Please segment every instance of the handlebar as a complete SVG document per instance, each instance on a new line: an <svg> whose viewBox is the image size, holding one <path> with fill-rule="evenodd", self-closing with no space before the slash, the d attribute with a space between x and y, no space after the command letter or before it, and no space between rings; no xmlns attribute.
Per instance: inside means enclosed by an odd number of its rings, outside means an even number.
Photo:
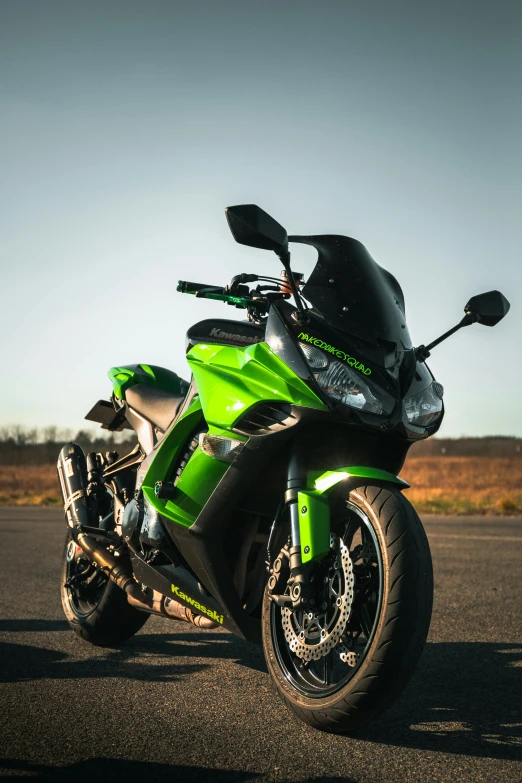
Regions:
<svg viewBox="0 0 522 783"><path fill-rule="evenodd" d="M203 290L208 289L212 289L216 291L224 291L223 287L214 286L214 285L198 283L180 280L178 282L177 291L182 293L195 294Z"/></svg>
<svg viewBox="0 0 522 783"><path fill-rule="evenodd" d="M224 288L205 284L196 283L185 281L178 281L177 291L182 293L193 294L198 297L222 301L240 308L245 309L252 307L259 306L259 301L249 297L227 294Z"/></svg>
<svg viewBox="0 0 522 783"><path fill-rule="evenodd" d="M273 299L279 297L288 298L292 292L285 276L280 281L274 278L243 273L234 277L230 285L226 287L180 280L177 286L177 291L183 293L190 294L203 298L221 301L241 309L248 309L254 311L258 314L266 314ZM254 291L250 291L246 283L260 281L264 281L263 286L259 287ZM299 285L303 276L299 273L293 273L295 284ZM266 282L276 282L276 286L267 286Z"/></svg>

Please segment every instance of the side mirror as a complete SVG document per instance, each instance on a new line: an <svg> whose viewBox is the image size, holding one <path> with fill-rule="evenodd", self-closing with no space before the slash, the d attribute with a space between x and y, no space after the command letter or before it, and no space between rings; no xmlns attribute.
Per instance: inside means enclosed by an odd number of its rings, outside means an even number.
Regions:
<svg viewBox="0 0 522 783"><path fill-rule="evenodd" d="M229 227L236 242L245 245L262 249L271 250L279 254L288 252L288 239L287 232L282 226L263 210L255 205L251 204L228 207L225 211Z"/></svg>
<svg viewBox="0 0 522 783"><path fill-rule="evenodd" d="M461 322L433 342L426 346L422 345L415 349L417 360L423 363L430 355L431 349L436 346L463 327L468 326L474 323L480 323L489 326L494 326L507 314L510 308L510 302L498 291L491 291L472 297L464 308L465 314Z"/></svg>
<svg viewBox="0 0 522 783"><path fill-rule="evenodd" d="M508 312L510 308L510 302L498 291L490 291L473 297L469 300L464 309L466 316L470 316L473 322L477 322L491 327L497 324Z"/></svg>

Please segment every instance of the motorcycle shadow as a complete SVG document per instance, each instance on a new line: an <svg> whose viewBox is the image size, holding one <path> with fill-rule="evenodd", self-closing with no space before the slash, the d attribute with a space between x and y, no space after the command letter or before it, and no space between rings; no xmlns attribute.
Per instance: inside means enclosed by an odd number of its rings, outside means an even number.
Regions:
<svg viewBox="0 0 522 783"><path fill-rule="evenodd" d="M520 707L522 664L522 645L502 643L447 642L427 644L416 673L398 701L378 719L350 738L356 741L434 751L502 759L519 759L522 751L522 717ZM213 665L212 661L226 660L262 673L267 672L262 649L224 631L203 631L180 624L179 632L159 633L149 626L151 632L141 632L119 648L93 648L87 659L77 652L90 649L82 642L71 635L66 650L5 642L0 648L0 682L24 682L45 679L125 678L143 682L170 682L195 675ZM48 626L24 620L17 629L17 621L9 621L9 630L62 631L63 623L50 621Z"/></svg>
<svg viewBox="0 0 522 783"><path fill-rule="evenodd" d="M42 679L76 679L116 677L145 682L171 682L208 668L210 659L230 660L257 671L267 672L261 648L247 643L231 634L220 631L201 631L195 628L186 630L184 623L182 633L141 633L116 648L90 647L73 635L68 626L60 621L11 620L3 622L1 630L5 632L35 632L37 640L40 633L68 630L67 651L46 646L47 642L33 645L2 640L0 644L0 683L26 682ZM86 650L92 651L88 658L82 657ZM151 656L155 660L149 663Z"/></svg>
<svg viewBox="0 0 522 783"><path fill-rule="evenodd" d="M213 767L199 767L109 758L94 758L60 767L50 766L22 760L5 760L0 758L0 781L12 781L14 776L29 776L44 783L69 783L73 780L77 783L95 780L125 780L125 783L143 783L147 781L171 783L210 783L241 783L266 777L258 772L221 769ZM322 776L318 777L302 778L301 783L354 783L351 778Z"/></svg>
<svg viewBox="0 0 522 783"><path fill-rule="evenodd" d="M144 653L150 653L163 656L179 655L212 660L213 659L230 660L247 668L267 674L267 670L262 647L252 644L226 631L219 630L213 631L201 631L188 627L184 623L182 632L167 634L139 634L127 642L126 648L135 650L137 654Z"/></svg>
<svg viewBox="0 0 522 783"><path fill-rule="evenodd" d="M402 696L383 716L356 735L356 739L375 743L451 753L507 759L520 759L522 754L522 716L520 706L522 663L522 648L520 644L456 642L427 644L417 671Z"/></svg>
<svg viewBox="0 0 522 783"><path fill-rule="evenodd" d="M522 716L520 706L522 663L522 645L501 643L447 642L427 644L417 671L402 696L383 716L353 736L355 740L417 749L502 759L520 759L522 752ZM158 654L166 654L173 643L183 649L184 653L210 659L230 659L243 666L263 672L267 672L262 649L225 632L189 632L167 636L137 636L131 642L139 649L153 650Z"/></svg>
<svg viewBox="0 0 522 783"><path fill-rule="evenodd" d="M124 780L128 783L143 783L143 781L179 781L185 783L207 783L211 780L220 783L239 783L257 778L257 773L218 769L207 767L195 767L110 758L93 758L65 766L57 767L20 760L0 759L0 781L13 781L13 775L27 775L34 779L48 783L91 780L95 778L103 780Z"/></svg>

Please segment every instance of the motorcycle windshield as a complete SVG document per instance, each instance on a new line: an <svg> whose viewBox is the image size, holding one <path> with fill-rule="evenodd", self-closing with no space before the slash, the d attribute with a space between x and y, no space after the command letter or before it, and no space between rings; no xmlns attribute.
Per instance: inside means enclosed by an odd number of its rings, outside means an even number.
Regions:
<svg viewBox="0 0 522 783"><path fill-rule="evenodd" d="M412 349L412 344L406 324L404 298L400 285L392 275L376 263L362 244L355 239L338 235L319 235L315 236L290 236L289 241L312 245L318 252L318 261L302 292L304 297L318 310L327 322L337 329L364 340L374 343L384 341L395 344L397 351Z"/></svg>

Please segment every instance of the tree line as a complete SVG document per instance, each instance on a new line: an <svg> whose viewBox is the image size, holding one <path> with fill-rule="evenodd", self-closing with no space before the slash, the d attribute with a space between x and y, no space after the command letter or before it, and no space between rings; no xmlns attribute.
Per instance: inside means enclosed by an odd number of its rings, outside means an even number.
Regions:
<svg viewBox="0 0 522 783"><path fill-rule="evenodd" d="M415 443L409 452L410 456L423 457L491 457L522 457L522 438L502 436L487 436L481 437L439 438L435 437Z"/></svg>
<svg viewBox="0 0 522 783"><path fill-rule="evenodd" d="M52 464L56 462L59 451L64 443L72 440L80 445L86 453L94 451L99 452L116 451L121 455L128 453L136 443L136 437L133 431L127 430L115 433L100 429L82 429L76 432L52 426L41 428L28 428L21 425L0 426L0 465L11 465L22 464L29 465ZM410 452L410 456L423 457L477 456L484 457L522 457L522 438L498 436L486 437L432 438L414 444Z"/></svg>
<svg viewBox="0 0 522 783"><path fill-rule="evenodd" d="M53 426L42 428L29 428L17 424L0 427L0 465L31 465L52 464L56 462L60 450L66 442L71 441L78 443L86 453L94 451L98 452L117 451L121 456L127 453L135 446L136 438L134 432L127 430L120 432L111 432L101 429L81 429L76 432L70 429Z"/></svg>

